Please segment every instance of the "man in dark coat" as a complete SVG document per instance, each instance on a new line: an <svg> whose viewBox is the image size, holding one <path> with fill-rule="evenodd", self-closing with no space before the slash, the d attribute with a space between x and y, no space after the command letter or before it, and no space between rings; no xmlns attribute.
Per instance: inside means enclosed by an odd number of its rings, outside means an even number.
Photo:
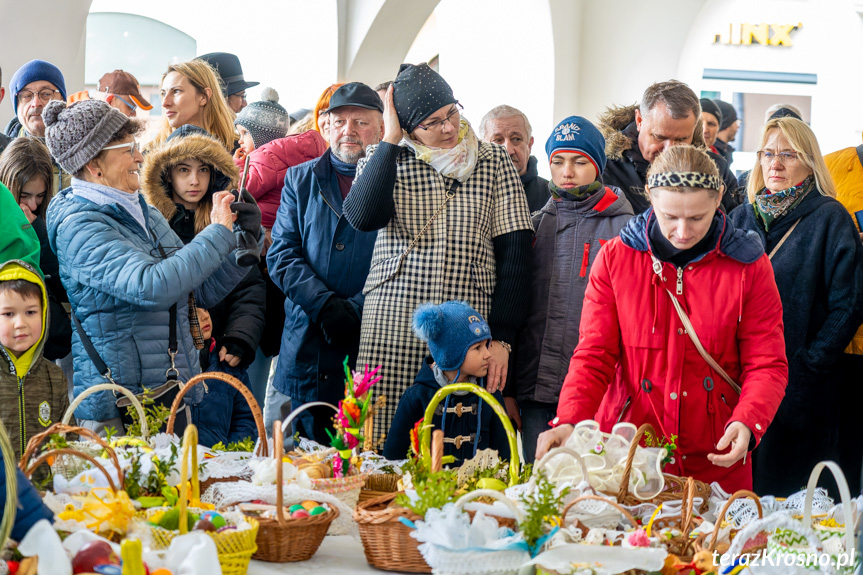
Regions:
<svg viewBox="0 0 863 575"><path fill-rule="evenodd" d="M355 367L359 347L360 327L364 301L363 289L369 269L377 232L357 232L342 214L343 201L350 190L358 160L364 156L367 146L377 144L383 135L383 102L370 87L360 83L347 83L333 93L327 113L330 118L330 149L321 157L288 169L272 234L273 242L266 256L271 279L285 294L285 324L275 378L267 392L265 422L268 429L276 418L284 420L292 407L320 400L336 405L344 396L344 359L348 356L351 369ZM294 421L294 430L303 436L328 445L327 428L331 428L332 410L316 406L302 412Z"/></svg>
<svg viewBox="0 0 863 575"><path fill-rule="evenodd" d="M484 141L504 146L510 156L523 184L530 212L533 213L541 210L550 197L548 181L538 175L536 158L530 154L534 139L532 135L532 128L525 114L517 109L507 105L500 105L489 111L482 119L479 126L479 136Z"/></svg>
<svg viewBox="0 0 863 575"><path fill-rule="evenodd" d="M610 108L599 119L599 127L606 140L606 153L608 161L603 177L603 183L621 188L631 204L636 215L647 210L650 204L644 192L644 188L648 167L656 157L669 146L691 144L697 147L705 147L699 99L685 83L673 80L652 85L645 90L639 105ZM728 213L740 203L737 194L737 180L722 157L708 150L708 154L716 164L725 185L721 207Z"/></svg>
<svg viewBox="0 0 863 575"><path fill-rule="evenodd" d="M728 163L730 165L733 161L733 157L734 147L730 144L735 138L740 126L740 122L735 109L731 104L718 99L713 99L714 103L718 106L723 118L714 144L718 151Z"/></svg>

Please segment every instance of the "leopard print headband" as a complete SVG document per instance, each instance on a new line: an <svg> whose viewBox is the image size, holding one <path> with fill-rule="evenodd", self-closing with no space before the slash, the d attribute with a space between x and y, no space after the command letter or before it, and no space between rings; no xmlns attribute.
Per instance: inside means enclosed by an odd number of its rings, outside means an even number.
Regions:
<svg viewBox="0 0 863 575"><path fill-rule="evenodd" d="M721 190L721 181L717 176L710 174L698 172L662 172L664 173L652 174L648 177L647 185L652 188L673 187L686 187L708 189Z"/></svg>

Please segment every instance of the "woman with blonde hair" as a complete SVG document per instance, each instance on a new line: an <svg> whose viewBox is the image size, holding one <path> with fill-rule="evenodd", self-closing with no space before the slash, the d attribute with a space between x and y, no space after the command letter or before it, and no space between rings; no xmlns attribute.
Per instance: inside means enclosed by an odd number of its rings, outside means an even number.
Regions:
<svg viewBox="0 0 863 575"><path fill-rule="evenodd" d="M736 226L757 233L769 256L782 302L786 352L789 364L789 379L785 398L754 459L754 487L756 492L785 496L799 490L818 461L837 457L840 400L836 364L863 319L863 245L848 213L835 198L835 190L814 133L804 122L791 117L770 119L763 127L756 162L751 172L747 190L749 203L734 210L729 217Z"/></svg>
<svg viewBox="0 0 863 575"><path fill-rule="evenodd" d="M221 93L218 77L212 67L200 59L186 62L171 64L163 76L161 86L161 104L164 110L163 115L164 121L157 135L148 145L148 151L166 141L173 131L187 124L198 126L216 138L229 152L233 152L236 142L236 132L233 124L234 116Z"/></svg>
<svg viewBox="0 0 863 575"><path fill-rule="evenodd" d="M782 400L788 371L784 347L781 303L770 265L760 244L751 235L733 225L720 208L723 186L717 167L706 152L690 146L673 146L660 153L648 169L646 189L652 207L629 221L618 236L604 245L592 266L583 304L579 338L561 392L553 429L540 434L536 457L541 457L551 448L567 441L576 423L594 419L605 433L621 422L638 426L649 422L658 434L677 446L665 470L678 476L691 476L708 483L715 481L725 490L751 489L752 470L746 456L761 440ZM703 344L703 354L694 343L696 338Z"/></svg>

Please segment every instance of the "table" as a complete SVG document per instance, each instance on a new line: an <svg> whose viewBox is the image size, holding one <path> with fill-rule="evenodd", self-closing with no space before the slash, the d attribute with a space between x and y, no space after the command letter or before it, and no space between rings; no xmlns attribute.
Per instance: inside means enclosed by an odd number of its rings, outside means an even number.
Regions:
<svg viewBox="0 0 863 575"><path fill-rule="evenodd" d="M288 563L271 563L252 560L249 567L248 575L278 575L290 573L292 575L350 575L358 573L374 573L379 575L389 573L397 574L400 572L389 572L376 569L370 566L366 561L362 545L359 541L349 536L327 536L314 556L308 561Z"/></svg>

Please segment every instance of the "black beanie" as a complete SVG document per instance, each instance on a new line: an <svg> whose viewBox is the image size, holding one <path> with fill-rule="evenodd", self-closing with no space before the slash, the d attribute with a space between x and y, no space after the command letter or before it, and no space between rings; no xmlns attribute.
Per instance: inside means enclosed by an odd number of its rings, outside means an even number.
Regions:
<svg viewBox="0 0 863 575"><path fill-rule="evenodd" d="M722 120L720 126L720 131L726 129L738 119L735 108L730 103L717 99L713 99L713 102L720 108L722 115Z"/></svg>
<svg viewBox="0 0 863 575"><path fill-rule="evenodd" d="M402 64L393 85L393 100L401 127L408 133L413 132L422 121L441 108L450 104L457 103L451 88L443 78L426 64L425 62L419 65Z"/></svg>
<svg viewBox="0 0 863 575"><path fill-rule="evenodd" d="M715 116L719 125L722 125L722 113L719 107L713 100L705 98L701 98L700 101L702 112L706 112Z"/></svg>

